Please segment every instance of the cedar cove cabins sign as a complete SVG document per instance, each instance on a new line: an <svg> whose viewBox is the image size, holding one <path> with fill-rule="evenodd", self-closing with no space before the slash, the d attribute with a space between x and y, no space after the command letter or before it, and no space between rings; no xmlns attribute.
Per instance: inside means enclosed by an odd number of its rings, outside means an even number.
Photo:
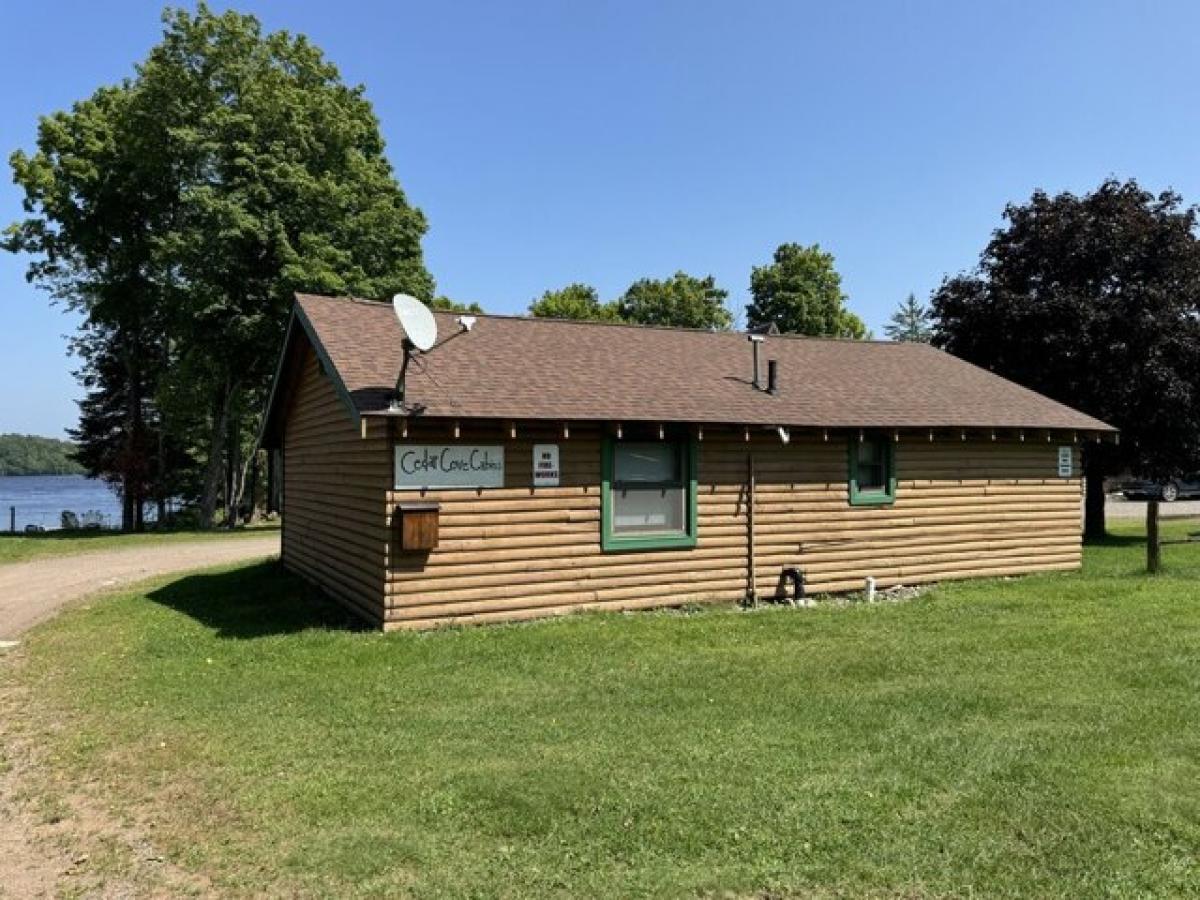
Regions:
<svg viewBox="0 0 1200 900"><path fill-rule="evenodd" d="M499 445L406 445L395 447L394 472L394 489L447 489L470 488L500 488L504 486L504 447Z"/></svg>

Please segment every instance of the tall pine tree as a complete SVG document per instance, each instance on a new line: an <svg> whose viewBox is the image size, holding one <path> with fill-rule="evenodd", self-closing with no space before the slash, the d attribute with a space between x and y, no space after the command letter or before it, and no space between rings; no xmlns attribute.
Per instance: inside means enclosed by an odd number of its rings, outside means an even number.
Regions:
<svg viewBox="0 0 1200 900"><path fill-rule="evenodd" d="M884 329L885 333L892 341L930 343L933 334L931 314L927 307L917 301L914 294L910 293L893 314Z"/></svg>

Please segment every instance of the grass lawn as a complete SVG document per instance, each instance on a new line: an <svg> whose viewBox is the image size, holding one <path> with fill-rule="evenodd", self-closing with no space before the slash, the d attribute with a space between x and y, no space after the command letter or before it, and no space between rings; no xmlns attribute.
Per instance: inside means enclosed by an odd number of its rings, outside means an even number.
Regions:
<svg viewBox="0 0 1200 900"><path fill-rule="evenodd" d="M194 531L169 531L132 534L101 530L91 531L49 531L33 534L0 532L0 564L9 563L50 556L62 556L95 551L150 546L183 541L225 539L236 536L259 536L280 530L277 522L240 528L232 532L221 529L206 532Z"/></svg>
<svg viewBox="0 0 1200 900"><path fill-rule="evenodd" d="M1088 550L1085 573L945 585L908 604L582 616L525 625L394 635L354 632L272 564L197 575L76 610L31 634L22 664L6 676L25 684L56 727L45 737L53 767L140 821L154 820L154 840L175 861L232 894L455 897L732 896L1003 896L1118 897L1200 895L1200 545L1166 547L1164 575L1140 575L1145 550L1124 524L1118 537ZM1170 523L1164 531L1177 536L1196 523Z"/></svg>

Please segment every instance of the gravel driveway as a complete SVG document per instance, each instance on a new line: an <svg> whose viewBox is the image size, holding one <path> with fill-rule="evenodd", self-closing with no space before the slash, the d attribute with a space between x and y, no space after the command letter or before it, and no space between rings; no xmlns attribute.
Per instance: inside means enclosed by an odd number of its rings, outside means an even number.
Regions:
<svg viewBox="0 0 1200 900"><path fill-rule="evenodd" d="M11 640L32 626L51 617L62 608L89 595L166 574L270 557L279 553L281 540L277 534L255 538L208 539L191 543L175 543L131 549L122 549L40 559L0 566L0 640Z"/></svg>
<svg viewBox="0 0 1200 900"><path fill-rule="evenodd" d="M1115 519L1138 519L1144 521L1146 513L1146 503L1142 501L1130 501L1119 495L1109 495L1106 506L1106 513L1108 517ZM1200 501L1178 501L1170 503L1160 502L1159 509L1161 518L1200 517Z"/></svg>

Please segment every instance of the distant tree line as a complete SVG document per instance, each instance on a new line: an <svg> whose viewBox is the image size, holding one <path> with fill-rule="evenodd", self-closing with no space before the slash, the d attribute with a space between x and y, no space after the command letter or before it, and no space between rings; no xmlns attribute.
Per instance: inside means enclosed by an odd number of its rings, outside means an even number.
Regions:
<svg viewBox="0 0 1200 900"><path fill-rule="evenodd" d="M717 287L712 276L697 278L681 271L666 279L643 278L633 283L618 299L602 303L595 288L582 284L571 284L561 289L546 292L530 305L529 314L538 317L620 322L650 325L723 330L732 327L732 317L724 302L728 292Z"/></svg>
<svg viewBox="0 0 1200 900"><path fill-rule="evenodd" d="M775 252L773 262L753 268L750 277L751 301L744 311L748 328L776 327L781 333L852 338L863 338L867 330L861 319L847 309L847 301L832 255L816 245L783 244ZM633 283L620 297L603 303L596 288L578 282L547 292L532 302L528 312L535 317L614 322L718 330L731 329L735 319L725 303L729 292L717 286L713 276L697 277L681 271L666 279L643 278Z"/></svg>
<svg viewBox="0 0 1200 900"><path fill-rule="evenodd" d="M67 441L37 436L11 433L0 435L0 476L29 475L69 475L84 474L84 467L72 456L76 451L75 445Z"/></svg>

